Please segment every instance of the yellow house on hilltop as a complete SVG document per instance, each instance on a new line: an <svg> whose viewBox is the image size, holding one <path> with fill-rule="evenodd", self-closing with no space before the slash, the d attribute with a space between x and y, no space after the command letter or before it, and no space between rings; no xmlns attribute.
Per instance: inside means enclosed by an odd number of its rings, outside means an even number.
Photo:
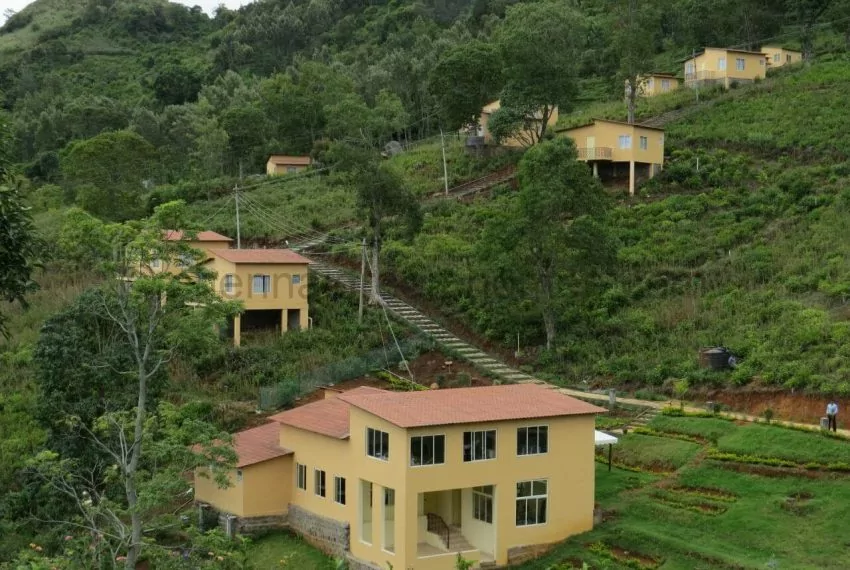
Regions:
<svg viewBox="0 0 850 570"><path fill-rule="evenodd" d="M761 51L766 55L766 62L768 69L775 69L790 64L798 63L803 61L803 55L801 51L792 50L777 46L763 46Z"/></svg>
<svg viewBox="0 0 850 570"><path fill-rule="evenodd" d="M640 97L650 97L670 92L679 88L680 81L674 74L664 73L651 73L637 76L637 95ZM630 86L627 79L625 82L625 96L628 100Z"/></svg>
<svg viewBox="0 0 850 570"><path fill-rule="evenodd" d="M231 475L232 487L220 490L210 479L196 476L195 501L216 508L240 530L277 519L327 551L349 558L352 569L377 569L391 566L408 570L454 570L458 553L478 566L510 564L536 554L550 544L593 528L595 414L605 410L535 384L525 384L394 393L364 386L341 394L326 392L326 398L273 416L271 424L236 434L237 470Z"/></svg>
<svg viewBox="0 0 850 570"><path fill-rule="evenodd" d="M727 89L735 82L740 83L751 83L766 76L766 61L764 53L752 51L721 48L705 48L693 57L684 60L684 67L685 85L695 87L718 84Z"/></svg>
<svg viewBox="0 0 850 570"><path fill-rule="evenodd" d="M664 129L602 119L593 119L591 123L558 131L574 140L578 151L578 159L591 165L594 175L605 182L627 179L630 195L634 195L637 182L641 179L654 177L663 168L664 158Z"/></svg>
<svg viewBox="0 0 850 570"><path fill-rule="evenodd" d="M484 106L478 121L478 136L483 137L485 144L494 144L495 140L488 127L491 115L502 107L499 99ZM536 134L531 130L527 130L520 133L516 136L499 142L502 146L515 147L525 147L530 146L536 142ZM548 127L554 127L558 119L558 110L556 106L547 121ZM542 120L542 113L537 113L536 119L538 126Z"/></svg>
<svg viewBox="0 0 850 570"><path fill-rule="evenodd" d="M271 155L267 161L266 168L266 173L270 176L274 175L291 174L300 172L306 169L312 164L312 160L310 156L276 155Z"/></svg>

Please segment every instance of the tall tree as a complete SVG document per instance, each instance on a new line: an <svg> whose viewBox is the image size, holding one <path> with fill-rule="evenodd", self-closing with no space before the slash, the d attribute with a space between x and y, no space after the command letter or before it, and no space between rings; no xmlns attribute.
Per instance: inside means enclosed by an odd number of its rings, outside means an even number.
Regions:
<svg viewBox="0 0 850 570"><path fill-rule="evenodd" d="M549 121L558 108L562 112L569 110L577 90L577 61L583 23L580 15L568 2L561 0L545 0L541 2L516 4L509 7L504 21L496 31L494 37L504 65L505 85L501 93L501 109L495 113L491 120L501 121L495 117L500 113L521 119L513 121L517 131L531 127L531 139L534 144L543 139L549 126Z"/></svg>
<svg viewBox="0 0 850 570"><path fill-rule="evenodd" d="M635 119L637 97L639 92L645 85L647 72L652 71L652 57L654 53L654 38L651 7L645 2L639 7L639 0L620 0L616 17L614 42L615 50L620 62L620 68L618 76L626 86L625 90L627 107L627 119L629 123L634 123Z"/></svg>
<svg viewBox="0 0 850 570"><path fill-rule="evenodd" d="M805 61L810 62L813 56L814 29L821 18L834 3L834 0L786 0L786 8L788 11L801 27L801 36L800 36L803 52L803 57Z"/></svg>
<svg viewBox="0 0 850 570"><path fill-rule="evenodd" d="M547 349L552 349L556 340L559 316L588 282L612 261L613 248L602 221L610 204L598 181L592 177L586 165L578 160L574 144L569 138L559 138L536 146L526 152L519 166L520 189L517 198L517 207L500 212L487 226L478 253L488 262L517 268L510 277L510 283L500 285L512 287L521 297L531 294L531 300L543 323Z"/></svg>

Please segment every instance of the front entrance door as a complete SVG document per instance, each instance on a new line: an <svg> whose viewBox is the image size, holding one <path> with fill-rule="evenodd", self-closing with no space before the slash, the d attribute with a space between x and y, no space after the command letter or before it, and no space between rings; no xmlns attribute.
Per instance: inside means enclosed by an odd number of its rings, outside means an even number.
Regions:
<svg viewBox="0 0 850 570"><path fill-rule="evenodd" d="M287 309L287 331L295 331L300 330L300 309Z"/></svg>

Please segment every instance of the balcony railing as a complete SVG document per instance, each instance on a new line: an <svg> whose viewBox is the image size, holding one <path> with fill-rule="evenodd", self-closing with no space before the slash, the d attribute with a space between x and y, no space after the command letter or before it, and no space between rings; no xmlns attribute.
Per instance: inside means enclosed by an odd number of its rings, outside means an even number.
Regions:
<svg viewBox="0 0 850 570"><path fill-rule="evenodd" d="M612 160L612 148L608 147L586 147L584 148L578 148L578 156L579 160Z"/></svg>
<svg viewBox="0 0 850 570"><path fill-rule="evenodd" d="M703 80L710 80L715 79L716 75L715 71L705 70L698 71L689 73L685 73L685 81L688 82Z"/></svg>

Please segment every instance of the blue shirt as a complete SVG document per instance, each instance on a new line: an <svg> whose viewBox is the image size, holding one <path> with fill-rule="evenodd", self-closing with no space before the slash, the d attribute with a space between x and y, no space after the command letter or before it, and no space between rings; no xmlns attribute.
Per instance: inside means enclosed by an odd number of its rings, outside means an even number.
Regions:
<svg viewBox="0 0 850 570"><path fill-rule="evenodd" d="M835 403L829 403L826 410L827 415L836 415L838 412L838 405Z"/></svg>

